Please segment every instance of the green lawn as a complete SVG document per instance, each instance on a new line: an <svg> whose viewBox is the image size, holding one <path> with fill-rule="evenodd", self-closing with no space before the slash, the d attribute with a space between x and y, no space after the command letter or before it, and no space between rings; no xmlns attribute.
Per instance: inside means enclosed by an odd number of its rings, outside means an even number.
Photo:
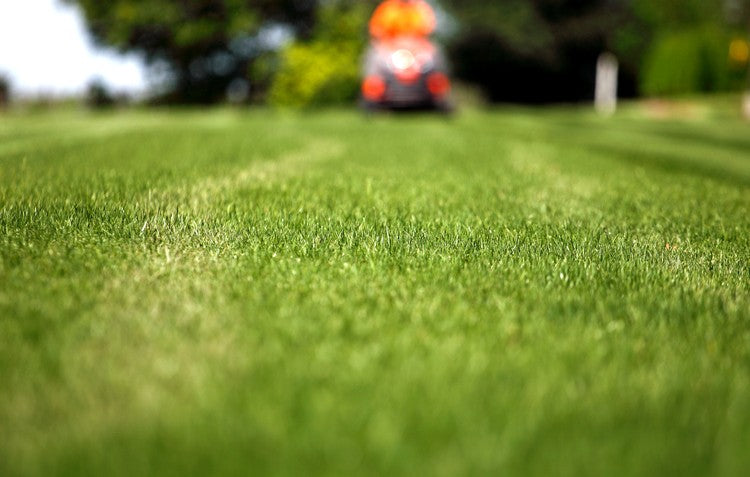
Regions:
<svg viewBox="0 0 750 477"><path fill-rule="evenodd" d="M365 118L353 111L294 114L255 110L6 113L0 117L0 475L87 475L106 476L243 474L428 475L750 475L750 126L724 113L708 113L662 120L650 119L635 104L610 120L576 109L468 111L451 120L420 115Z"/></svg>

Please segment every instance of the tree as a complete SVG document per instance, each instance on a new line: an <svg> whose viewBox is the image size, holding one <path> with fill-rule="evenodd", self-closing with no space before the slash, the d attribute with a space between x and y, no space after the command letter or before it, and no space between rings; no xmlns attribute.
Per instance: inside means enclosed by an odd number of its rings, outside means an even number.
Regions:
<svg viewBox="0 0 750 477"><path fill-rule="evenodd" d="M728 0L632 0L632 9L638 17L642 19L654 30L665 31L706 24L719 24L723 22L723 12Z"/></svg>
<svg viewBox="0 0 750 477"><path fill-rule="evenodd" d="M442 0L463 23L462 32L453 43L451 50L458 75L483 87L492 99L531 102L565 101L589 99L593 93L594 70L597 56L606 50L616 53L621 65L620 93L629 96L638 94L643 68L663 38L684 35L686 31L711 32L708 44L722 43L729 15L735 19L747 17L750 0L508 0L501 2L489 2L482 0ZM721 68L725 57L714 55L708 63ZM721 81L702 81L698 84L721 85Z"/></svg>
<svg viewBox="0 0 750 477"><path fill-rule="evenodd" d="M113 0L104 2L100 0L63 0L79 5L83 12L89 31L98 43L124 51L141 53L149 64L165 66L170 78L169 92L164 99L175 102L206 103L222 100L229 85L239 78L246 79L249 65L268 48L269 27L282 25L302 37L309 34L314 24L317 0Z"/></svg>
<svg viewBox="0 0 750 477"><path fill-rule="evenodd" d="M10 100L10 81L4 76L0 74L0 109L4 108L9 104Z"/></svg>
<svg viewBox="0 0 750 477"><path fill-rule="evenodd" d="M85 101L88 107L95 109L107 108L113 106L115 102L115 98L105 83L101 79L97 78L90 81L87 86Z"/></svg>
<svg viewBox="0 0 750 477"><path fill-rule="evenodd" d="M457 16L463 26L461 31L450 47L451 55L458 76L481 86L491 99L499 101L542 102L579 100L593 98L595 64L599 54L607 50L618 53L627 48L633 50L629 55L635 55L644 47L629 6L631 0L510 0L503 2L488 2L481 0L443 0L444 4ZM625 56L621 81L625 93L634 94L635 70Z"/></svg>

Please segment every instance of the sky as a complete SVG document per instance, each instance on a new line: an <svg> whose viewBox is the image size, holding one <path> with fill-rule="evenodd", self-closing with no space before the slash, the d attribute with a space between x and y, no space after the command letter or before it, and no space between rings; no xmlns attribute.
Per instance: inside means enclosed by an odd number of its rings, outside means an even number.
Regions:
<svg viewBox="0 0 750 477"><path fill-rule="evenodd" d="M10 78L13 94L19 96L79 94L84 91L88 82L95 78L100 78L115 91L142 92L146 87L145 67L139 57L132 55L124 56L113 51L95 47L86 32L81 13L74 7L64 5L58 0L0 0L0 74Z"/></svg>

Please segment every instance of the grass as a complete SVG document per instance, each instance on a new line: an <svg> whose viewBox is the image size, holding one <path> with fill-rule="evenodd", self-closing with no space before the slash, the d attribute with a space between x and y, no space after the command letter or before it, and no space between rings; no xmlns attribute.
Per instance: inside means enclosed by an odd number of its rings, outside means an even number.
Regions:
<svg viewBox="0 0 750 477"><path fill-rule="evenodd" d="M748 475L750 461L750 126L723 114L654 121L632 107L609 121L577 109L470 111L452 120L420 116L364 118L351 110L302 115L259 111L138 111L96 114L71 111L5 114L0 125L0 475L410 474L611 475Z"/></svg>

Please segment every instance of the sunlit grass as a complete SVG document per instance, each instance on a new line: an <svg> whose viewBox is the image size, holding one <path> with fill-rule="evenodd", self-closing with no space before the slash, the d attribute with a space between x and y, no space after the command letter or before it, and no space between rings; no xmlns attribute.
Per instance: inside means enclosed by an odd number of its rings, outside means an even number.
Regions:
<svg viewBox="0 0 750 477"><path fill-rule="evenodd" d="M0 474L104 475L282 473L616 475L746 475L750 467L750 126L726 116L654 121L632 111L607 121L575 110L468 112L453 119L421 116L363 118L351 111L309 115L218 110L92 114L69 112L0 115Z"/></svg>

